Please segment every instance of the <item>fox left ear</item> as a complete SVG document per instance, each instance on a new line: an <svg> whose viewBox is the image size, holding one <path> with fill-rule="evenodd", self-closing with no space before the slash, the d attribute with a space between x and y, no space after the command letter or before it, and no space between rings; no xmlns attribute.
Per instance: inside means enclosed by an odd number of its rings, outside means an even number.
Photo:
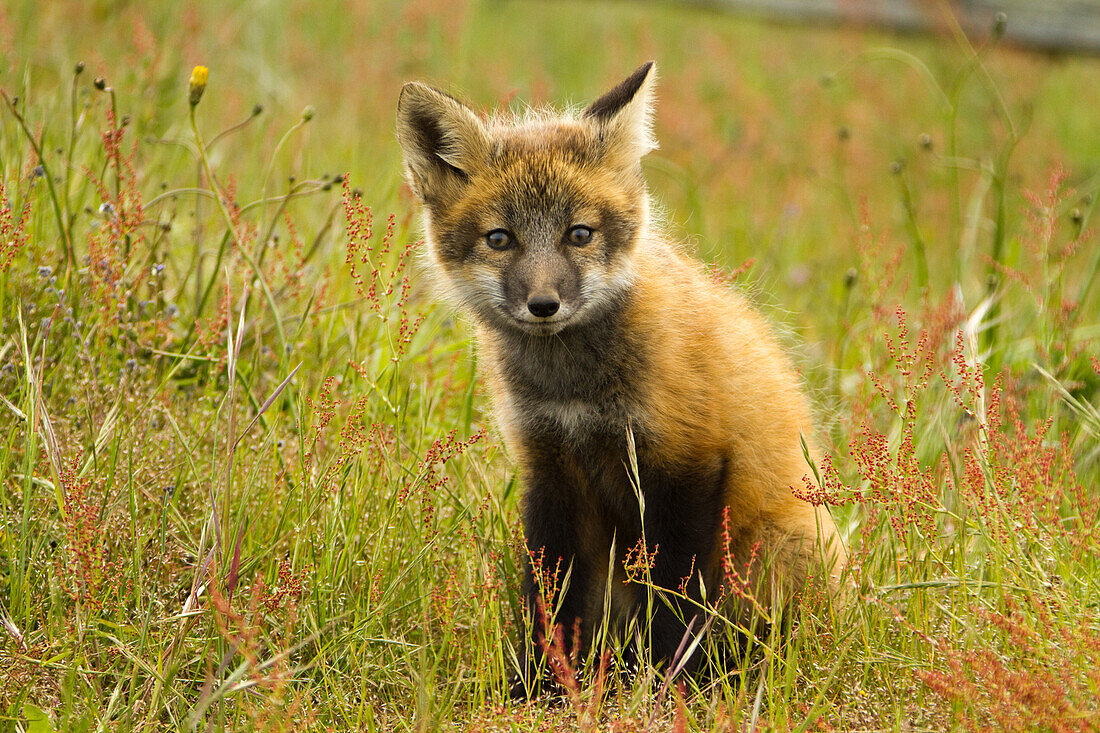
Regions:
<svg viewBox="0 0 1100 733"><path fill-rule="evenodd" d="M491 146L488 132L473 110L449 95L423 84L411 82L404 85L398 103L397 136L404 153L406 170L410 184L419 198L426 202L456 195L487 162Z"/></svg>
<svg viewBox="0 0 1100 733"><path fill-rule="evenodd" d="M605 147L605 152L614 162L627 166L636 165L642 156L658 147L652 131L652 99L656 75L655 62L649 61L638 68L628 77L589 106L584 113L584 118L595 122L599 128L600 138Z"/></svg>

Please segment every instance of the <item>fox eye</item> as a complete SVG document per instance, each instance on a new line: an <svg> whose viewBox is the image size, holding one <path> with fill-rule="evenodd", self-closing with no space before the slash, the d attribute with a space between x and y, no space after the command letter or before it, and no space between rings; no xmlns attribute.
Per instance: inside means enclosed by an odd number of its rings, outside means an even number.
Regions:
<svg viewBox="0 0 1100 733"><path fill-rule="evenodd" d="M496 229L489 232L485 235L485 241L490 248L496 250L505 250L511 247L514 241L512 235L507 231L503 229Z"/></svg>
<svg viewBox="0 0 1100 733"><path fill-rule="evenodd" d="M571 228L567 234L567 239L570 244L577 245L584 245L591 241L593 233L592 229L586 226L580 225Z"/></svg>

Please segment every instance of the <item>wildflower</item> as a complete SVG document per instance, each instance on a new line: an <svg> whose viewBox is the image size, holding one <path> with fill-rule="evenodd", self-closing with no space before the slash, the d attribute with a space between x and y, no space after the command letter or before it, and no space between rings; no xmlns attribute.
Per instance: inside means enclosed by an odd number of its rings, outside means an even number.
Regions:
<svg viewBox="0 0 1100 733"><path fill-rule="evenodd" d="M194 66L190 79L189 90L189 102L192 107L198 104L205 90L208 78L208 70L206 66Z"/></svg>
<svg viewBox="0 0 1100 733"><path fill-rule="evenodd" d="M309 105L304 108L302 112L301 117L302 122L309 122L313 118L315 113L315 109L313 105Z"/></svg>

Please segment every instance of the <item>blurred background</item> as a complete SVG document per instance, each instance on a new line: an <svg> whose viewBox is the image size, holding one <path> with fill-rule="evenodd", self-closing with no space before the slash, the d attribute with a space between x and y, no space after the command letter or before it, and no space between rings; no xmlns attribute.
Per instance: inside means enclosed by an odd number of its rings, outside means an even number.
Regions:
<svg viewBox="0 0 1100 733"><path fill-rule="evenodd" d="M265 0L238 3L40 2L13 0L0 9L0 85L68 89L73 63L85 61L89 76L106 76L143 138L184 137L187 77L196 63L211 68L199 121L211 134L247 116L256 103L265 113L225 155L245 156L250 147L267 149L312 105L316 115L286 145L275 165L284 176L347 173L379 210L405 209L392 121L400 84L409 79L427 80L488 111L508 105L586 103L648 58L657 59L660 76L657 127L661 148L647 160L650 184L686 237L697 242L704 256L734 266L753 256L760 277L790 284L789 307L805 312L825 304L803 286L813 273L845 271L862 198L867 200L875 225L902 230L908 194L928 240L933 272L954 276L952 247L939 236L958 224L968 191L981 182L981 165L1004 154L1008 139L1018 137L1011 173L1025 189L1040 188L1052 163L1063 163L1072 182L1094 187L1100 163L1100 59L1072 52L1095 47L1097 2L959 2L812 0L717 0L684 2L428 0L323 3ZM1004 9L1003 37L993 49L997 9ZM928 182L905 193L899 164L910 179ZM961 178L955 201L940 183ZM970 60L975 49L983 55L980 74ZM1005 208L1018 216L1022 201Z"/></svg>

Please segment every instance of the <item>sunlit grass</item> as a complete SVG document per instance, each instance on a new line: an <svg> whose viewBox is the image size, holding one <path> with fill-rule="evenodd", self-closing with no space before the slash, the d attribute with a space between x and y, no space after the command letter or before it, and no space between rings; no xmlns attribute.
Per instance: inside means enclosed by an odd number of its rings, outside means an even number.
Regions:
<svg viewBox="0 0 1100 733"><path fill-rule="evenodd" d="M1085 729L1098 724L1097 534L1100 250L1092 233L1100 159L1096 60L1053 60L950 38L893 38L860 31L779 28L651 3L371 3L334 12L279 2L227 12L209 3L182 14L139 4L15 2L0 11L0 257L0 721L23 730L331 729L378 730L657 730L1000 727ZM435 300L417 265L416 216L401 181L392 117L401 81L427 78L484 106L585 100L647 57L659 60L658 151L646 162L649 179L676 227L709 260L746 271L737 278L785 333L821 414L827 500L851 541L853 598L844 609L810 605L789 637L772 636L713 680L667 685L646 669L631 683L600 674L599 649L579 666L577 694L564 704L509 705L505 696L520 638L518 484L490 422L467 326ZM189 80L195 65L210 67L200 100Z"/></svg>

